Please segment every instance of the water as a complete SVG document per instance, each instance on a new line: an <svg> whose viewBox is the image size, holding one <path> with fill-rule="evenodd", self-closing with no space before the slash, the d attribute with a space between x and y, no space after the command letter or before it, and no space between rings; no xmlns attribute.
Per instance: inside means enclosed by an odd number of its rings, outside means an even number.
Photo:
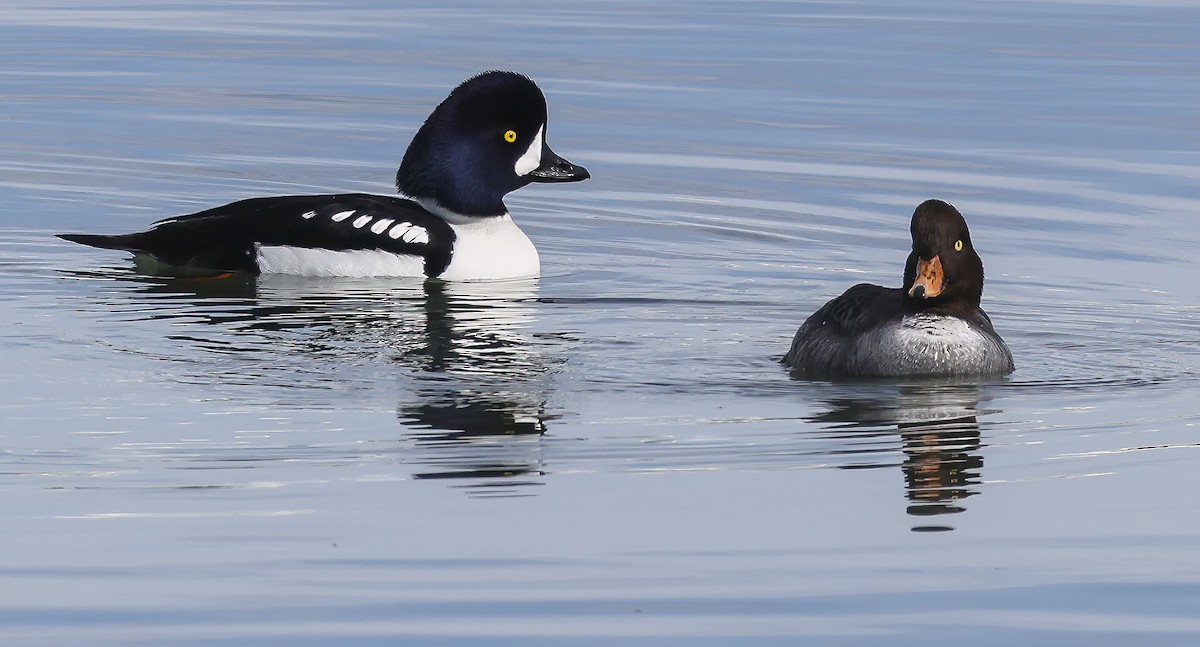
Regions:
<svg viewBox="0 0 1200 647"><path fill-rule="evenodd" d="M413 10L369 1L339 4L6 3L0 23L0 303L0 487L6 518L0 538L0 628L18 644L474 644L608 644L616 637L652 644L917 645L940 639L978 645L1193 645L1200 637L1200 569L1197 565L1200 350L1198 139L1197 3L653 3L634 0L591 7L558 3L460 4ZM544 258L541 281L481 286L374 280L169 281L137 274L123 256L56 241L55 231L137 231L154 219L261 194L388 191L404 146L428 111L461 79L494 66L529 73L549 95L551 145L594 174L585 184L526 187L507 201ZM929 196L951 200L965 213L988 272L983 303L1017 358L1017 373L996 381L831 383L792 381L775 363L804 317L856 281L899 284L912 208Z"/></svg>

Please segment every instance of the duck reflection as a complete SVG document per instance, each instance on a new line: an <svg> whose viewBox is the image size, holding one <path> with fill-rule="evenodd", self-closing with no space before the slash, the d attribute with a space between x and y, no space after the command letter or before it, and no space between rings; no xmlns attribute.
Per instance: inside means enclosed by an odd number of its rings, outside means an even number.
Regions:
<svg viewBox="0 0 1200 647"><path fill-rule="evenodd" d="M177 326L168 338L230 359L206 374L222 383L289 387L289 403L328 408L330 390L347 395L374 390L380 382L396 381L402 394L395 414L403 430L399 461L412 467L415 479L451 479L474 496L527 495L543 483L542 437L550 417L545 413L554 361L544 349L550 337L533 333L539 284L534 280L470 283L352 279L334 281L292 276L237 276L216 280L150 277L131 273L120 278L133 285L137 299L129 299L129 290L105 291L97 304L107 315L126 320L169 320ZM113 272L94 275L75 273L75 278L113 281Z"/></svg>
<svg viewBox="0 0 1200 647"><path fill-rule="evenodd" d="M546 432L550 361L540 352L529 329L533 321L537 287L535 281L491 283L448 283L434 281L426 282L426 347L396 359L402 363L421 362L416 377L415 402L400 405L397 416L416 445L422 466L430 469L413 474L417 479L464 479L463 486L474 496L512 496L533 494L526 486L543 484L541 436Z"/></svg>
<svg viewBox="0 0 1200 647"><path fill-rule="evenodd" d="M412 475L416 479L452 479L464 481L461 485L474 496L512 496L533 494L526 487L544 484L540 440L545 430L545 412L542 406L530 411L523 411L522 403L504 401L477 393L444 391L440 394L423 393L420 403L401 407L398 413L401 424L410 430L409 437L415 444L413 458L421 467Z"/></svg>
<svg viewBox="0 0 1200 647"><path fill-rule="evenodd" d="M830 424L833 439L860 440L865 436L884 436L899 432L904 458L900 466L904 475L909 515L925 518L964 512L963 501L977 494L983 465L982 447L977 417L980 413L981 394L978 385L929 381L891 386L866 387L854 393L824 399L827 410L811 419L815 422ZM918 524L913 531L951 531L951 526L935 523Z"/></svg>

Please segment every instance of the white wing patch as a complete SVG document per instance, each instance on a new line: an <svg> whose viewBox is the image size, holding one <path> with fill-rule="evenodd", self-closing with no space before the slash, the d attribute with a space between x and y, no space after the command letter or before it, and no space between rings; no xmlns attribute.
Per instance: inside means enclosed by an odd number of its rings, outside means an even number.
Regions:
<svg viewBox="0 0 1200 647"><path fill-rule="evenodd" d="M393 239L399 239L409 243L414 243L427 244L430 240L427 230L423 227L407 222L402 222L392 227L388 232L388 236Z"/></svg>
<svg viewBox="0 0 1200 647"><path fill-rule="evenodd" d="M363 215L353 221L352 226L355 228L361 228L373 219L373 217L369 215Z"/></svg>
<svg viewBox="0 0 1200 647"><path fill-rule="evenodd" d="M341 222L345 220L354 214L356 210L349 210L340 212L334 214L331 218L333 222Z"/></svg>
<svg viewBox="0 0 1200 647"><path fill-rule="evenodd" d="M390 227L394 220L395 219L381 219L372 225L370 229L374 234L381 234Z"/></svg>
<svg viewBox="0 0 1200 647"><path fill-rule="evenodd" d="M304 213L301 217L305 219L309 219L313 218L316 214L316 210L311 210L309 211Z"/></svg>
<svg viewBox="0 0 1200 647"><path fill-rule="evenodd" d="M514 169L517 176L524 176L538 168L540 166L542 153L544 132L544 125L538 129L538 130L525 153L515 162Z"/></svg>

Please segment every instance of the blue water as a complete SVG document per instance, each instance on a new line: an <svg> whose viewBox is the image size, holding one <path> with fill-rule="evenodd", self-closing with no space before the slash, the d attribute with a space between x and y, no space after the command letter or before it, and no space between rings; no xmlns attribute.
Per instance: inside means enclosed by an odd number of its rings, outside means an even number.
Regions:
<svg viewBox="0 0 1200 647"><path fill-rule="evenodd" d="M978 645L1191 645L1200 640L1200 469L1200 289L1198 285L1200 2L655 3L633 0L595 5L530 2L398 8L389 3L5 3L0 17L0 452L0 631L12 644L612 644L926 645L933 640ZM542 253L542 279L486 286L276 277L219 282L171 281L138 274L125 256L60 242L53 232L134 232L153 220L251 196L311 192L390 192L396 164L426 113L463 79L488 68L517 69L538 81L550 101L549 143L594 174L586 183L522 188L507 203ZM1001 380L838 383L792 381L776 363L806 315L857 281L899 285L913 207L930 196L951 200L966 216L987 271L984 305L1015 355L1018 372Z"/></svg>

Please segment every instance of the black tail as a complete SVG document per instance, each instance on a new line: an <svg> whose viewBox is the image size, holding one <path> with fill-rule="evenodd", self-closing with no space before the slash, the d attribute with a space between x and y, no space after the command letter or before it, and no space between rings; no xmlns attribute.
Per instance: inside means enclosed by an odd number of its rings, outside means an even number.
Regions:
<svg viewBox="0 0 1200 647"><path fill-rule="evenodd" d="M133 235L104 235L82 234L57 234L57 238L98 248L131 251L139 251Z"/></svg>

